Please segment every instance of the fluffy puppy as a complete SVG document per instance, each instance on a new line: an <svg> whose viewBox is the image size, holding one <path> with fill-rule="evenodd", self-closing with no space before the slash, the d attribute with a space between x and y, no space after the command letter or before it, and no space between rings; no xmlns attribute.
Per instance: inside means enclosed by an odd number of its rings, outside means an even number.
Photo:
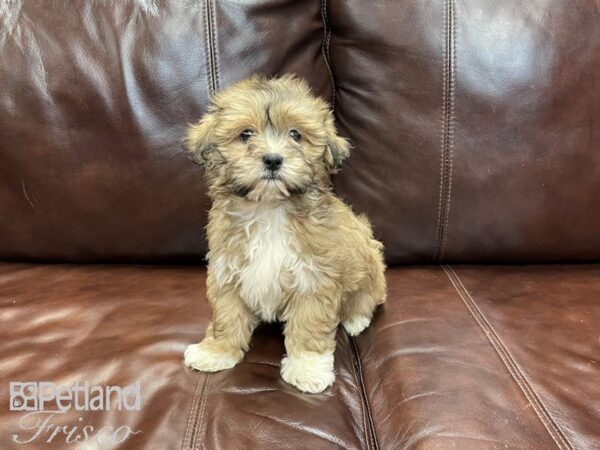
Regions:
<svg viewBox="0 0 600 450"><path fill-rule="evenodd" d="M334 355L336 330L340 322L349 335L356 336L369 325L376 306L384 302L386 295L382 244L374 239L369 221L365 216L356 216L331 190L331 174L339 170L342 162L349 154L348 142L337 135L332 112L322 99L314 97L304 81L290 75L272 79L256 76L238 83L216 94L207 114L195 125L189 127L184 143L194 161L204 164L212 203L207 230L209 247L208 260L207 295L213 314L204 339L198 344L190 345L185 352L185 365L201 371L214 372L233 367L240 362L248 349L253 331L260 321L283 320L287 356L281 361L281 375L284 380L304 392L319 393L334 382Z"/></svg>

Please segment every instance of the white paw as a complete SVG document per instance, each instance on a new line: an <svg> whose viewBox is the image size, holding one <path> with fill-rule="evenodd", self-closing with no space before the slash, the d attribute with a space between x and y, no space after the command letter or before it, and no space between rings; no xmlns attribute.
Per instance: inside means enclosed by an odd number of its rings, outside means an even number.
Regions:
<svg viewBox="0 0 600 450"><path fill-rule="evenodd" d="M342 322L342 325L346 331L350 336L357 336L368 327L371 321L368 317L362 316L355 316L347 319Z"/></svg>
<svg viewBox="0 0 600 450"><path fill-rule="evenodd" d="M184 353L185 366L204 372L215 372L234 367L243 357L239 357L226 353L221 353L207 347L201 343L189 345L186 349Z"/></svg>
<svg viewBox="0 0 600 450"><path fill-rule="evenodd" d="M314 393L319 393L323 391L335 381L335 375L333 369L333 365L334 359L333 354L320 354L312 352L308 352L299 357L287 356L282 360L281 369L281 377L288 383L294 386L303 392Z"/></svg>

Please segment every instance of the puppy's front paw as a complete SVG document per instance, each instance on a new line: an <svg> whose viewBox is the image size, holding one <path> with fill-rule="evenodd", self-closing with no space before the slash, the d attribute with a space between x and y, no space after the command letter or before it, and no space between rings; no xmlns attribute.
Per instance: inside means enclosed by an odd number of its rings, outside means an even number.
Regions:
<svg viewBox="0 0 600 450"><path fill-rule="evenodd" d="M314 393L319 393L323 391L335 381L335 375L333 369L333 365L334 359L333 354L320 354L312 352L308 352L300 356L287 356L282 360L281 371L282 378L288 383L294 386L303 392Z"/></svg>
<svg viewBox="0 0 600 450"><path fill-rule="evenodd" d="M356 316L345 319L342 323L342 325L346 331L350 336L357 336L369 326L371 319L367 317L363 316Z"/></svg>
<svg viewBox="0 0 600 450"><path fill-rule="evenodd" d="M202 343L189 345L184 352L184 360L186 366L204 372L215 372L234 367L243 358L243 354L240 349L239 355L235 355L226 352L220 351L212 346L208 346L203 341Z"/></svg>

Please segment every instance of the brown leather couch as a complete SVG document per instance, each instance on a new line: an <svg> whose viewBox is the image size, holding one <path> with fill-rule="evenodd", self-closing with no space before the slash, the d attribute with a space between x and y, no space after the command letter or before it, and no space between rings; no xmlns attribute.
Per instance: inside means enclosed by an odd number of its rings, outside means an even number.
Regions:
<svg viewBox="0 0 600 450"><path fill-rule="evenodd" d="M0 339L0 448L155 449L364 449L600 449L600 266L593 264L600 259L600 7L597 0L153 0L89 1L1 0L0 9L0 260ZM341 133L353 142L353 154L336 180L336 191L359 211L368 213L387 249L389 299L367 331L355 340L339 332L335 386L320 395L304 395L281 381L278 367L284 351L279 327L260 327L243 364L221 373L205 375L183 368L183 349L201 338L209 316L204 287L204 228L208 204L201 169L190 162L177 145L186 125L200 117L215 90L256 72L271 74L297 72L333 105ZM112 386L140 385L140 410L67 411L30 417L27 412L10 410L9 381Z"/></svg>

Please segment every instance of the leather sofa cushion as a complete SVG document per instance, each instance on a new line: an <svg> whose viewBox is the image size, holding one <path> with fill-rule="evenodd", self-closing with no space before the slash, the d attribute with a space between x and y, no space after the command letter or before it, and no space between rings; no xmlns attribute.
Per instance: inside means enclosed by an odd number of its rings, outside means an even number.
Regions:
<svg viewBox="0 0 600 450"><path fill-rule="evenodd" d="M341 448L594 448L600 446L600 434L597 425L600 404L597 324L600 318L594 304L600 293L598 266L408 268L388 270L389 300L377 314L371 327L355 340L339 332L336 359L337 383L319 396L303 394L281 381L278 366L284 352L282 334L276 325L260 327L243 363L228 371L207 375L184 368L181 355L187 344L200 340L210 316L204 293L205 269L193 267L39 265L0 263L0 359L3 365L0 374L0 444L3 449L24 448L12 442L12 435L31 436L18 426L24 413L7 410L9 381L50 381L59 384L84 383L122 386L141 381L141 411L68 412L52 420L64 426L129 426L138 433L107 448ZM63 435L49 443L39 444L39 448L65 448ZM84 442L72 448L89 448Z"/></svg>
<svg viewBox="0 0 600 450"><path fill-rule="evenodd" d="M324 34L320 1L312 0L294 4L277 0L230 1L162 0L94 1L75 6L70 0L4 2L0 20L0 211L0 236L0 260L84 262L140 262L201 261L206 250L204 231L208 203L202 169L189 161L179 144L187 125L201 118L214 91L257 72L268 74L295 72L307 79L319 95L331 99L331 79L320 48Z"/></svg>
<svg viewBox="0 0 600 450"><path fill-rule="evenodd" d="M390 299L365 336L357 339L365 386L380 448L449 448L472 449L517 448L538 449L591 449L600 447L600 386L597 382L600 373L598 327L600 312L596 306L600 293L600 266L556 266L494 267L470 266L418 268L389 271Z"/></svg>
<svg viewBox="0 0 600 450"><path fill-rule="evenodd" d="M336 189L349 203L372 218L377 236L384 241L388 263L593 261L600 257L600 215L591 213L600 207L600 77L600 14L596 0L459 0L410 2L343 0L284 2L278 0L222 1L131 0L123 2L89 2L75 9L70 1L8 1L0 17L0 116L0 205L5 218L0 224L0 260L77 262L135 262L200 261L206 250L203 231L208 205L201 169L190 163L177 144L186 125L203 114L213 91L256 72L271 74L294 72L308 79L315 92L333 103L340 130L353 143L354 152L336 182Z"/></svg>
<svg viewBox="0 0 600 450"><path fill-rule="evenodd" d="M366 211L373 220L377 233L385 243L389 263L458 262L510 262L597 261L600 256L600 214L600 161L600 47L600 11L596 0L498 0L396 1L329 0L328 18L331 25L330 56L336 86L335 107L340 130L351 139L355 151L337 180L336 189L360 211Z"/></svg>
<svg viewBox="0 0 600 450"><path fill-rule="evenodd" d="M341 333L336 359L337 381L334 388L321 395L304 395L280 379L279 364L284 353L282 333L276 326L262 327L255 333L252 348L241 365L221 373L206 375L187 369L183 364L183 352L187 345L200 340L211 315L205 297L205 270L201 268L0 264L0 359L2 366L0 373L0 446L3 450L25 448L11 439L15 433L21 442L30 439L35 432L22 429L19 424L25 413L9 410L9 382L46 381L68 385L87 382L91 385L125 386L141 382L141 411L71 411L54 417L51 422L68 428L94 426L93 437L103 427L129 426L135 432L122 443L106 441L84 441L68 448L119 448L128 449L203 448L209 449L306 447L326 450L335 446L351 449L365 448L369 435L353 357L347 337ZM62 433L46 443L53 429L28 444L32 448L64 449L66 436ZM26 427L31 426L33 419L24 421Z"/></svg>

